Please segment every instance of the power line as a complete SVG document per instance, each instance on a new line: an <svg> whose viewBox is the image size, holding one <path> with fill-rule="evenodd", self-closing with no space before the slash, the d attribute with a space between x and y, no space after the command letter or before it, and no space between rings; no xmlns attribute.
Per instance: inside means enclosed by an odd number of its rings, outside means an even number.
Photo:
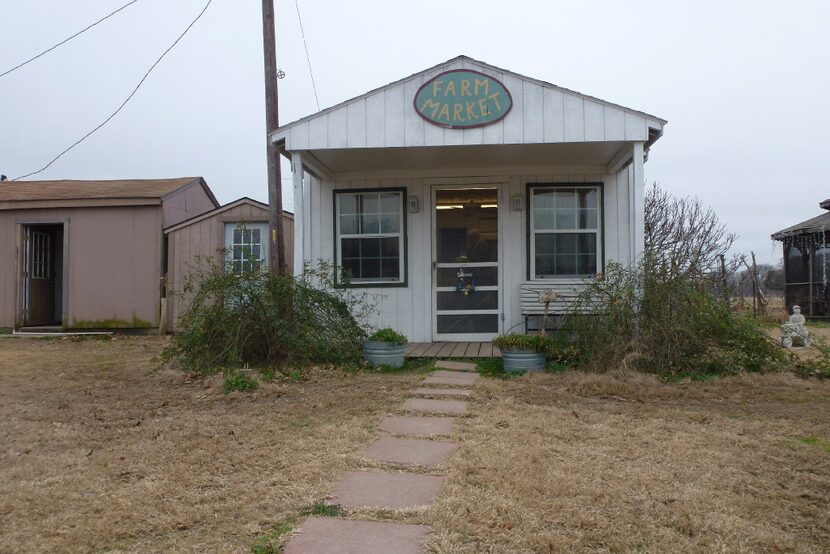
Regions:
<svg viewBox="0 0 830 554"><path fill-rule="evenodd" d="M312 83L313 90L318 111L320 110L320 105L315 81L314 77L304 30L301 16L299 7L298 0L295 0L295 5L297 13L302 37L306 56L310 75Z"/></svg>
<svg viewBox="0 0 830 554"><path fill-rule="evenodd" d="M133 90L114 112L110 115L102 122L56 156L43 167L27 174L13 179L15 181L40 173L48 168L55 162L105 125L117 115L133 97L153 70L162 60L178 43L188 32L202 16L211 4L213 0L208 0L203 8L178 37L159 57L146 72Z"/></svg>
<svg viewBox="0 0 830 554"><path fill-rule="evenodd" d="M124 5L72 35L47 49L0 74L0 78L22 67L44 55L73 39L111 17L138 1L139 0L131 0Z"/></svg>

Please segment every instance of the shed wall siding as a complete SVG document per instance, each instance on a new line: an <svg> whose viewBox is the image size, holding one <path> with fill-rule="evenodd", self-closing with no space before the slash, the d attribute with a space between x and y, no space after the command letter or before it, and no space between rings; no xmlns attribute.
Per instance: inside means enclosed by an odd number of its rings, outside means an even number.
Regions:
<svg viewBox="0 0 830 554"><path fill-rule="evenodd" d="M306 201L310 206L311 222L309 235L305 241L304 259L313 262L320 260L334 262L334 234L333 203L335 190L388 187L403 187L420 201L420 210L416 213L407 213L407 287L356 289L369 294L377 309L369 324L375 327L391 326L406 335L411 342L432 341L432 221L431 210L432 188L437 185L465 184L469 185L499 183L499 223L501 230L502 303L504 318L503 333L522 322L519 284L527 280L527 206L526 188L528 183L575 183L594 182L603 184L604 238L605 261L614 260L628 265L633 258L630 239L631 213L629 204L630 170L624 169L614 175L569 173L567 168L552 167L544 172L531 171L499 175L458 177L430 176L403 176L395 178L322 180L312 176ZM523 196L523 210L512 210L511 199L516 194Z"/></svg>
<svg viewBox="0 0 830 554"><path fill-rule="evenodd" d="M23 221L55 222L69 220L65 237L68 242L68 258L65 262L68 284L66 323L69 328L81 326L106 326L107 322L121 325L156 326L158 322L160 292L159 288L161 249L161 210L158 206L86 208L0 211L0 323L0 327L12 327L16 324L19 263L17 223Z"/></svg>
<svg viewBox="0 0 830 554"><path fill-rule="evenodd" d="M216 208L212 200L200 184L195 184L175 192L171 195L163 200L163 227L166 228Z"/></svg>
<svg viewBox="0 0 830 554"><path fill-rule="evenodd" d="M615 141L647 141L649 127L662 128L662 123L635 112L532 80L525 80L511 74L492 70L468 60L455 60L434 70L415 75L408 79L288 127L279 136L285 138L287 151L351 147L394 147L439 146L463 144L510 144ZM501 81L511 93L513 106L509 114L501 121L485 127L460 130L449 130L428 123L419 116L412 103L416 91L424 83L436 75L452 69L468 69L482 72Z"/></svg>
<svg viewBox="0 0 830 554"><path fill-rule="evenodd" d="M249 204L240 205L168 233L168 286L167 329L175 330L177 321L187 306L189 299L182 295L184 285L189 274L200 269L199 258L211 258L218 264L223 263L222 252L224 245L224 223L244 221L251 222L268 222L268 210ZM288 248L287 259L290 260L293 253L293 219L284 216L283 223ZM201 267L206 267L203 261Z"/></svg>

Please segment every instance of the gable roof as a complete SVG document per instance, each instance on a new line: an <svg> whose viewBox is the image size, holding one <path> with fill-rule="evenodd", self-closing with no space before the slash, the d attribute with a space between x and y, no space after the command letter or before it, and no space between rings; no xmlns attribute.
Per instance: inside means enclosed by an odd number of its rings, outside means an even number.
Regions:
<svg viewBox="0 0 830 554"><path fill-rule="evenodd" d="M236 200L199 215L195 216L164 229L165 234L178 230L208 218L222 213L241 205L246 204L259 208L267 212L269 209L269 205L247 197L243 197ZM293 219L293 213L283 210L283 217L287 217Z"/></svg>
<svg viewBox="0 0 830 554"><path fill-rule="evenodd" d="M601 126L613 126L610 133L603 129L603 137L598 137L595 128L579 130L579 136L568 137L568 129L553 131L521 140L503 137L495 141L500 143L521 142L587 142L599 140L626 140L647 141L649 145L658 139L667 120L656 116L487 64L464 55L460 55L447 61L295 121L286 124L269 133L273 142L285 141L287 150L311 150L317 148L330 148L386 146L437 146L424 137L424 132L414 132L415 138L412 142L401 132L402 137L382 137L382 143L367 136L371 133L368 120L364 136L356 141L343 139L344 129L354 122L361 125L361 118L370 119L369 110L385 108L392 116L404 120L399 127L409 129L424 123L412 107L413 94L422 83L442 72L453 69L472 69L515 84L518 89L512 94L515 106L520 107L525 102L538 112L530 119L561 119L578 111L580 120L588 111L599 116ZM541 106L543 93L555 97L562 104L569 103L564 98L579 102L579 106L574 105L551 107L550 111L559 110L559 114L550 113ZM505 119L521 119L523 109L514 110ZM391 123L379 119L379 131L388 130ZM481 129L454 129L458 133L481 133ZM321 136L329 135L325 142L315 137L315 124ZM374 100L379 100L362 108L354 105ZM525 83L535 86L536 90L523 90ZM487 143L479 138L473 144ZM472 144L465 139L461 144ZM330 139L332 134L338 137L334 140Z"/></svg>
<svg viewBox="0 0 830 554"><path fill-rule="evenodd" d="M214 204L218 205L215 197L201 177L183 177L168 179L87 180L16 181L8 182L0 182L0 203L10 202L65 200L118 199L162 199L181 189L198 183L202 185Z"/></svg>

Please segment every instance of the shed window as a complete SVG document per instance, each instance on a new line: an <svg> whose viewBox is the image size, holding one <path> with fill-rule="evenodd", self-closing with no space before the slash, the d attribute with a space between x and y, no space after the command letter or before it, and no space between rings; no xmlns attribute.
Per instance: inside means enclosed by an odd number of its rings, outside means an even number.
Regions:
<svg viewBox="0 0 830 554"><path fill-rule="evenodd" d="M337 265L341 268L343 275L351 284L390 283L401 283L405 282L404 251L405 226L404 215L404 190L384 190L380 191L335 191L336 221Z"/></svg>
<svg viewBox="0 0 830 554"><path fill-rule="evenodd" d="M267 247L268 225L264 223L250 223L238 222L238 223L225 223L225 237L226 265L235 275L267 268Z"/></svg>
<svg viewBox="0 0 830 554"><path fill-rule="evenodd" d="M600 188L596 186L542 186L531 188L529 207L530 241L530 275L535 279L562 277L582 277L598 273L598 262L601 249L601 221Z"/></svg>

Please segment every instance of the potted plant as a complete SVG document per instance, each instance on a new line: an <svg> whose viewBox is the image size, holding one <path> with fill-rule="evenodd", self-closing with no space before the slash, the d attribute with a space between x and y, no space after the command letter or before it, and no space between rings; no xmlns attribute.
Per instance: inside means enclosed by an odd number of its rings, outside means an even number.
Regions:
<svg viewBox="0 0 830 554"><path fill-rule="evenodd" d="M375 367L385 365L397 368L403 366L404 362L405 347L408 341L406 337L389 328L383 328L370 335L363 345L363 351L364 357L369 363Z"/></svg>
<svg viewBox="0 0 830 554"><path fill-rule="evenodd" d="M512 334L499 336L492 340L493 344L501 350L505 370L541 371L545 366L547 354L551 348L551 341L544 335Z"/></svg>

